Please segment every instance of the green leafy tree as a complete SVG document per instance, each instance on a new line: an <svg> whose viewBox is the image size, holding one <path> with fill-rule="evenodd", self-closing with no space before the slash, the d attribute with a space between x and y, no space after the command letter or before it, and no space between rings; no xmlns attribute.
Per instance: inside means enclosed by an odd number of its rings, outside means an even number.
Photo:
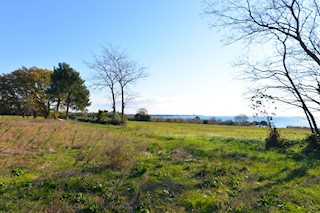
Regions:
<svg viewBox="0 0 320 213"><path fill-rule="evenodd" d="M67 120L70 108L73 110L79 110L83 111L87 107L90 105L89 94L88 90L84 84L84 80L81 79L80 74L66 63L59 63L57 68L55 66L51 79L51 85L49 91L48 89L48 94L50 94L51 99L57 102L57 111L59 111L60 106L63 105L66 107L66 118Z"/></svg>
<svg viewBox="0 0 320 213"><path fill-rule="evenodd" d="M66 82L61 79L64 79L65 77L65 73L61 71L59 71L55 69L55 70L52 76L51 77L51 84L47 92L47 93L49 96L50 100L52 103L56 103L56 111L58 112L61 106L61 103L64 98L65 93L64 92L64 88L66 84Z"/></svg>
<svg viewBox="0 0 320 213"><path fill-rule="evenodd" d="M14 85L14 75L12 74L8 74L0 76L0 113L3 114L10 114L17 115L21 110L21 105L18 96L15 91L16 91L16 87L12 85Z"/></svg>
<svg viewBox="0 0 320 213"><path fill-rule="evenodd" d="M13 72L1 76L0 81L0 86L1 90L0 94L1 104L1 113L4 114L30 115L32 114L35 118L40 114L47 118L49 114L48 99L46 92L50 84L50 78L52 71L36 67L26 68L28 67L23 67Z"/></svg>

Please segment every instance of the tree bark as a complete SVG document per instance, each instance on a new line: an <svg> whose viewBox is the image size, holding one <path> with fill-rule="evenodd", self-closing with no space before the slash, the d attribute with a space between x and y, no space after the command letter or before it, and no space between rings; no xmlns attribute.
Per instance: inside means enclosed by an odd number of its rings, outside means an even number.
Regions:
<svg viewBox="0 0 320 213"><path fill-rule="evenodd" d="M47 119L50 115L50 100L48 100L47 105L47 117L46 117Z"/></svg>
<svg viewBox="0 0 320 213"><path fill-rule="evenodd" d="M111 90L112 96L112 104L113 114L116 114L116 102L114 89L112 86Z"/></svg>
<svg viewBox="0 0 320 213"><path fill-rule="evenodd" d="M124 112L125 107L124 92L124 88L121 84L121 100L122 98L121 103L121 108L122 106L121 113L122 113L121 118L122 123L124 123L125 119Z"/></svg>
<svg viewBox="0 0 320 213"><path fill-rule="evenodd" d="M285 72L285 75L289 81L292 87L298 98L299 103L300 102L305 113L309 122L311 130L312 133L317 135L318 137L319 135L319 131L314 117L312 113L306 104L300 92L290 75L286 62L287 52L286 39L283 41L281 41L283 45L284 49L282 61Z"/></svg>
<svg viewBox="0 0 320 213"><path fill-rule="evenodd" d="M57 103L56 111L59 112L59 111L61 100L62 99L58 98Z"/></svg>
<svg viewBox="0 0 320 213"><path fill-rule="evenodd" d="M71 95L68 95L67 100L66 98L67 102L66 105L67 103L66 108L66 118L65 118L67 121L68 117L70 104L70 100L69 96Z"/></svg>

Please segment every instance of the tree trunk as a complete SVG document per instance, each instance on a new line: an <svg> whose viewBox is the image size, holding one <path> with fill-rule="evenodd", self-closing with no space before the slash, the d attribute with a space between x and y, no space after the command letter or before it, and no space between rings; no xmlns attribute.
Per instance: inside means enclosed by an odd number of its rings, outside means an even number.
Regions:
<svg viewBox="0 0 320 213"><path fill-rule="evenodd" d="M69 94L66 100L67 104L66 102L66 118L64 119L68 119L69 110L70 102Z"/></svg>
<svg viewBox="0 0 320 213"><path fill-rule="evenodd" d="M69 109L69 101L67 104L66 115L65 119L68 119Z"/></svg>
<svg viewBox="0 0 320 213"><path fill-rule="evenodd" d="M302 105L302 108L304 111L308 120L311 130L311 131L314 135L315 132L318 136L319 134L319 130L318 130L316 122L313 115L305 103L305 102L300 93L300 92L293 81L286 68L286 66L284 66L286 71L286 76L288 79L293 89L296 94L298 99Z"/></svg>
<svg viewBox="0 0 320 213"><path fill-rule="evenodd" d="M60 102L61 104L61 99L59 98L58 98L56 111L59 112Z"/></svg>
<svg viewBox="0 0 320 213"><path fill-rule="evenodd" d="M310 110L307 109L307 111L311 120L311 121L313 125L313 129L314 129L312 133L316 134L317 137L320 137L320 133L318 128L317 125L317 124L313 115L310 111Z"/></svg>
<svg viewBox="0 0 320 213"><path fill-rule="evenodd" d="M125 120L124 111L125 106L124 93L124 88L125 87L121 86L121 108L122 106L121 114L122 112L121 119L121 120L123 124Z"/></svg>
<svg viewBox="0 0 320 213"><path fill-rule="evenodd" d="M48 100L47 105L47 117L46 117L47 119L50 115L50 100Z"/></svg>
<svg viewBox="0 0 320 213"><path fill-rule="evenodd" d="M317 124L314 117L312 113L309 109L304 100L300 92L290 75L289 70L287 67L286 63L287 53L287 47L286 42L287 38L283 41L282 41L279 39L282 43L284 48L284 51L282 61L285 72L285 75L289 81L293 90L296 95L298 100L301 104L304 111L309 122L312 134L316 134L318 138L319 136L319 130L317 126Z"/></svg>
<svg viewBox="0 0 320 213"><path fill-rule="evenodd" d="M315 135L319 136L319 130L317 126L317 124L313 115L307 106L305 102L300 93L300 92L294 83L291 77L290 78L288 71L286 75L295 92L297 96L299 101L301 102L302 106L303 109L305 113L309 123L311 130L312 134L317 134Z"/></svg>
<svg viewBox="0 0 320 213"><path fill-rule="evenodd" d="M308 113L306 109L303 109L306 117L309 125L311 129L312 133L314 133L314 131L313 126Z"/></svg>
<svg viewBox="0 0 320 213"><path fill-rule="evenodd" d="M111 87L112 99L112 104L113 114L116 114L116 105L115 94L114 89L115 88Z"/></svg>

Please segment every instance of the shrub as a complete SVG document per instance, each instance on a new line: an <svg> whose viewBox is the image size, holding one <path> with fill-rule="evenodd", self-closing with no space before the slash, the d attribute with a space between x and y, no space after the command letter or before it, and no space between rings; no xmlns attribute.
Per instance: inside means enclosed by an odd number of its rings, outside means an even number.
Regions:
<svg viewBox="0 0 320 213"><path fill-rule="evenodd" d="M59 114L58 113L58 118L63 119L67 118L66 117L66 112L58 112Z"/></svg>
<svg viewBox="0 0 320 213"><path fill-rule="evenodd" d="M151 119L152 118L148 115L148 111L144 108L140 108L137 112L138 113L134 116L134 120L137 121L150 121Z"/></svg>
<svg viewBox="0 0 320 213"><path fill-rule="evenodd" d="M11 170L11 174L14 176L20 176L24 174L24 171L20 168L15 168Z"/></svg>
<svg viewBox="0 0 320 213"><path fill-rule="evenodd" d="M137 121L150 121L151 119L152 118L148 115L137 114L134 116L134 120Z"/></svg>
<svg viewBox="0 0 320 213"><path fill-rule="evenodd" d="M54 112L50 112L49 117L49 118L53 119L51 118L55 119L58 119L59 115L59 112L57 111L52 111Z"/></svg>
<svg viewBox="0 0 320 213"><path fill-rule="evenodd" d="M70 113L68 116L69 119L76 120L77 119L77 115L73 113Z"/></svg>
<svg viewBox="0 0 320 213"><path fill-rule="evenodd" d="M106 144L104 148L105 155L106 154L109 158L109 163L108 161L109 166L115 169L123 169L134 166L135 160L134 161L134 156L131 149L130 148L129 150L127 145L132 142L129 139L120 137L119 138L115 138L111 141Z"/></svg>
<svg viewBox="0 0 320 213"><path fill-rule="evenodd" d="M220 124L225 125L234 125L235 124L233 120L227 120L225 121L224 121Z"/></svg>
<svg viewBox="0 0 320 213"><path fill-rule="evenodd" d="M116 113L112 115L112 120L111 118L110 124L114 125L118 125L122 124L121 117L122 116L118 113Z"/></svg>
<svg viewBox="0 0 320 213"><path fill-rule="evenodd" d="M272 128L271 127L268 137L266 139L266 146L265 144L266 149L269 149L273 147L282 147L283 145L283 141L280 137L280 134L276 127Z"/></svg>
<svg viewBox="0 0 320 213"><path fill-rule="evenodd" d="M107 120L107 117L104 111L100 110L99 109L97 116L97 121L98 123L103 122Z"/></svg>
<svg viewBox="0 0 320 213"><path fill-rule="evenodd" d="M318 135L313 133L314 134L309 135L306 139L306 140L312 148L316 149L320 148L320 139Z"/></svg>

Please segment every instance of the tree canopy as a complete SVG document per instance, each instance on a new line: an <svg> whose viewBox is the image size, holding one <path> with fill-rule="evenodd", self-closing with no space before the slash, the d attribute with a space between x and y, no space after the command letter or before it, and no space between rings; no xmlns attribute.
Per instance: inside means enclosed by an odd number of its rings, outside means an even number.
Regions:
<svg viewBox="0 0 320 213"><path fill-rule="evenodd" d="M80 74L66 63L59 63L58 66L54 68L54 71L51 77L51 83L49 93L53 99L57 102L57 109L58 111L61 104L66 107L66 118L68 118L69 109L78 110L84 110L88 106L90 106L89 96L89 92L84 84L84 80L81 79Z"/></svg>
<svg viewBox="0 0 320 213"><path fill-rule="evenodd" d="M49 110L47 106L48 102L48 97L46 92L50 84L50 78L52 71L35 67L27 68L28 67L23 67L17 70L16 70L11 73L7 74L3 74L0 78L0 114L7 114L27 115L32 115L35 117L39 114L45 116L43 117L48 117L49 113Z"/></svg>
<svg viewBox="0 0 320 213"><path fill-rule="evenodd" d="M18 115L27 116L31 115L35 117L39 115L43 116L47 118L50 113L52 104L57 103L56 109L58 109L62 106L66 107L68 116L69 108L76 110L83 110L90 105L89 98L89 92L85 86L83 81L80 77L79 73L74 70L66 63L59 63L58 68L54 68L54 71L49 70L36 67L26 68L28 67L23 67L10 73L1 75L0 78L0 114Z"/></svg>

